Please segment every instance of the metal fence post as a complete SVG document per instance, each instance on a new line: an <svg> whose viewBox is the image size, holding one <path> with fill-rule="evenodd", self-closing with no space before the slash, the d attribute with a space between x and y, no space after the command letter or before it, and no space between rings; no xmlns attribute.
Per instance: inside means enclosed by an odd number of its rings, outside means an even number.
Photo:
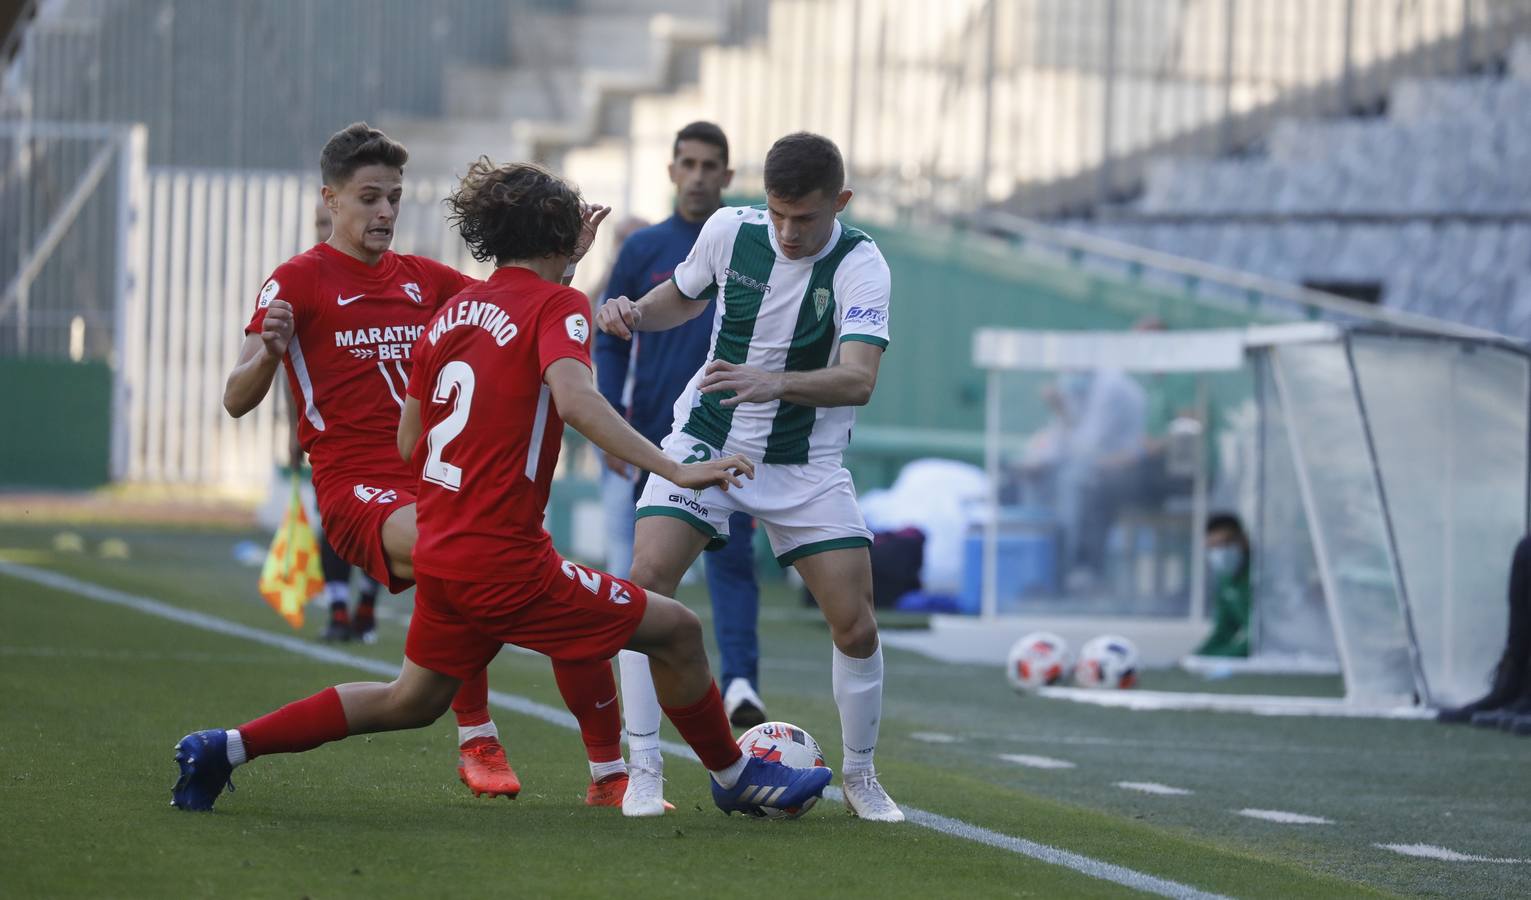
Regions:
<svg viewBox="0 0 1531 900"><path fill-rule="evenodd" d="M1340 85L1342 112L1350 112L1354 102L1353 57L1355 0L1346 0L1343 29L1342 66L1342 73Z"/></svg>
<svg viewBox="0 0 1531 900"><path fill-rule="evenodd" d="M33 199L32 194L32 140L30 131L31 115L30 109L14 133L14 156L16 168L21 177L18 184L20 196L15 266L18 274L25 270L29 257L28 249L33 242L31 217ZM20 356L26 356L26 337L27 323L25 315L27 284L19 283L19 301L15 351Z"/></svg>
<svg viewBox="0 0 1531 900"><path fill-rule="evenodd" d="M1106 10L1105 36L1106 40L1103 86L1101 156L1097 189L1098 194L1097 201L1103 204L1109 200L1112 192L1113 176L1112 155L1115 83L1116 75L1118 0L1108 0Z"/></svg>
<svg viewBox="0 0 1531 900"><path fill-rule="evenodd" d="M1232 105L1232 94L1235 34L1235 23L1237 0L1225 0L1224 42L1222 99L1223 113L1219 133L1219 154L1229 154L1233 150Z"/></svg>
<svg viewBox="0 0 1531 900"><path fill-rule="evenodd" d="M984 47L984 59L983 122L981 158L974 200L981 205L987 203L987 189L992 162L992 148L995 66L997 31L997 10L998 0L989 0L986 11L986 31Z"/></svg>
<svg viewBox="0 0 1531 900"><path fill-rule="evenodd" d="M847 106L847 123L844 142L847 176L854 182L854 174L856 155L856 138L858 103L857 102L860 89L860 67L862 20L862 0L851 0L851 32L849 90Z"/></svg>
<svg viewBox="0 0 1531 900"><path fill-rule="evenodd" d="M130 476L139 451L133 426L144 387L143 380L146 358L143 336L147 306L148 230L147 127L141 124L124 127L116 141L118 148L116 198L117 247L113 317L113 403L111 429L110 475L116 481Z"/></svg>
<svg viewBox="0 0 1531 900"><path fill-rule="evenodd" d="M1474 35L1473 20L1473 0L1462 0L1462 26L1458 46L1457 72L1467 72L1472 64Z"/></svg>

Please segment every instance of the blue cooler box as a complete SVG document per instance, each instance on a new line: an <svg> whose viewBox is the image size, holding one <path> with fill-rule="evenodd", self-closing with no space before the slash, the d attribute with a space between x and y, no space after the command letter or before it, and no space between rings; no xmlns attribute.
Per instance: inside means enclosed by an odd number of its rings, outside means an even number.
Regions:
<svg viewBox="0 0 1531 900"><path fill-rule="evenodd" d="M1047 530L1003 530L997 537L997 608L1001 613L1018 611L1023 597L1056 593L1058 587L1057 570L1057 541ZM964 563L962 591L958 599L960 613L977 614L982 610L984 532L979 528L968 534L964 546Z"/></svg>

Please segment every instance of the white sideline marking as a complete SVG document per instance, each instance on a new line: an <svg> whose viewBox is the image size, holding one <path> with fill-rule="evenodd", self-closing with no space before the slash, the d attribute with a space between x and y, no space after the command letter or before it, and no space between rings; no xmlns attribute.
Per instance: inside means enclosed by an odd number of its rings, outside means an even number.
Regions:
<svg viewBox="0 0 1531 900"><path fill-rule="evenodd" d="M1473 862L1503 864L1531 864L1531 860L1510 858L1495 858L1466 854L1429 844L1379 844L1373 846L1407 856L1455 862Z"/></svg>
<svg viewBox="0 0 1531 900"><path fill-rule="evenodd" d="M1154 782L1132 782L1122 781L1114 784L1119 788L1148 794L1168 796L1183 796L1192 794L1192 790L1174 787Z"/></svg>
<svg viewBox="0 0 1531 900"><path fill-rule="evenodd" d="M1238 811L1239 815L1256 819L1286 824L1303 824L1307 825L1324 824L1334 824L1332 820L1321 817L1285 811L1247 808Z"/></svg>
<svg viewBox="0 0 1531 900"><path fill-rule="evenodd" d="M1020 754L1000 754L1000 759L1026 767L1041 769L1071 769L1076 767L1075 763L1069 761L1043 756Z"/></svg>
<svg viewBox="0 0 1531 900"><path fill-rule="evenodd" d="M284 654L271 653L259 654L215 654L192 651L103 650L35 645L0 645L0 657L22 657L112 660L122 662L174 662L220 664L239 663L265 664L288 660Z"/></svg>
<svg viewBox="0 0 1531 900"><path fill-rule="evenodd" d="M916 732L909 735L912 739L928 743L937 744L952 744L961 742L962 738L949 734L937 732Z"/></svg>
<svg viewBox="0 0 1531 900"><path fill-rule="evenodd" d="M0 574L194 627L279 648L316 660L350 667L392 679L397 674L398 666L165 603L48 571L0 560ZM929 811L907 806L902 807L908 821L934 831L1010 852L1153 895L1190 900L1227 900L1222 895L1206 892L1184 884L989 829ZM569 730L579 729L573 714L523 697L492 690L488 693L492 704ZM663 740L660 747L671 755L697 761L689 746ZM843 804L842 790L832 786L825 788L824 797Z"/></svg>
<svg viewBox="0 0 1531 900"><path fill-rule="evenodd" d="M1072 687L1042 687L1036 692L1040 696L1102 706L1142 711L1206 711L1274 716L1325 716L1414 720L1434 720L1436 713L1434 709L1415 706L1364 706L1347 702L1343 698L1203 693L1173 691L1125 690L1117 691Z"/></svg>

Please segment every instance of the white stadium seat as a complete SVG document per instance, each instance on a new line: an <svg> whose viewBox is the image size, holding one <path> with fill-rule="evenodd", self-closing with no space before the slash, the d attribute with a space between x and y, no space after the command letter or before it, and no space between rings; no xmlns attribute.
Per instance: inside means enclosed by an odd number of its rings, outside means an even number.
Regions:
<svg viewBox="0 0 1531 900"><path fill-rule="evenodd" d="M1143 220L1074 225L1114 239L1288 281L1381 282L1386 304L1531 338L1531 42L1519 42L1510 54L1505 77L1405 79L1392 89L1387 116L1369 119L1281 121L1270 131L1258 156L1216 159L1160 159L1149 165L1142 195L1127 211L1144 215ZM1210 221L1187 223L1178 217L1208 217Z"/></svg>

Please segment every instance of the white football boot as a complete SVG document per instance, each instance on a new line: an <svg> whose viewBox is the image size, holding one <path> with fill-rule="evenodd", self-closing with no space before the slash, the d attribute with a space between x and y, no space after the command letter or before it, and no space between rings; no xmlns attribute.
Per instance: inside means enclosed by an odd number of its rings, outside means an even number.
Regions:
<svg viewBox="0 0 1531 900"><path fill-rule="evenodd" d="M901 822L905 820L903 813L889 796L878 780L875 769L842 773L842 787L846 806L853 815L869 821L882 822Z"/></svg>
<svg viewBox="0 0 1531 900"><path fill-rule="evenodd" d="M764 723L766 719L764 703L746 678L734 678L729 683L723 697L724 708L731 725L737 728L750 728Z"/></svg>
<svg viewBox="0 0 1531 900"><path fill-rule="evenodd" d="M639 763L635 761L629 764L628 771L629 781L622 802L623 815L629 817L653 817L663 815L667 809L673 808L663 799L663 782L662 769Z"/></svg>

